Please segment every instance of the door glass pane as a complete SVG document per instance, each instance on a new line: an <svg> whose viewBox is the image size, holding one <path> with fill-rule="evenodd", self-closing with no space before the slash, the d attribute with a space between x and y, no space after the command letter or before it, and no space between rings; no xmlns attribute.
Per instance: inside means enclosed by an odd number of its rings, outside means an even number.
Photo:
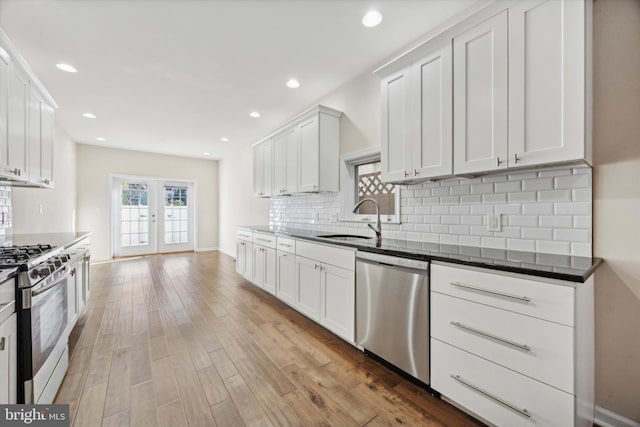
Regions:
<svg viewBox="0 0 640 427"><path fill-rule="evenodd" d="M147 184L133 183L125 182L121 184L121 216L122 220L121 233L121 243L122 247L142 246L148 244L148 235L145 230L148 230L149 212L148 205L149 189Z"/></svg>
<svg viewBox="0 0 640 427"><path fill-rule="evenodd" d="M164 236L164 244L179 244L188 243L189 226L188 221L188 198L187 187L175 186L165 186L164 227L165 231Z"/></svg>

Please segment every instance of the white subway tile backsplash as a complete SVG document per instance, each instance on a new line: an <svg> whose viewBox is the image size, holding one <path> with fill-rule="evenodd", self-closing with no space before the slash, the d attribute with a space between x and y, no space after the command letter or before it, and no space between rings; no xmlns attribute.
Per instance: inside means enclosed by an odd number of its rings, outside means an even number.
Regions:
<svg viewBox="0 0 640 427"><path fill-rule="evenodd" d="M564 228L571 228L573 225L573 216L561 216L559 215L555 216L549 215L544 216L540 216L539 227Z"/></svg>
<svg viewBox="0 0 640 427"><path fill-rule="evenodd" d="M571 190L549 190L547 191L538 191L538 200L541 202L556 202L571 201Z"/></svg>
<svg viewBox="0 0 640 427"><path fill-rule="evenodd" d="M559 253L588 256L591 252L592 169L588 167L554 167L531 171L510 173L504 172L471 179L458 178L397 187L400 191L400 224L383 224L383 237L388 238L404 239L436 243L451 243L474 247L505 248L516 250ZM275 197L271 199L269 222L275 226L288 226L305 229L361 234L370 234L365 223L336 221L332 219L341 216L341 196L335 193L322 193L289 197ZM489 212L503 215L502 231L489 233L486 228L486 216Z"/></svg>
<svg viewBox="0 0 640 427"><path fill-rule="evenodd" d="M522 190L525 191L550 190L553 189L553 179L549 178L541 179L538 178L534 179L524 180L522 183Z"/></svg>
<svg viewBox="0 0 640 427"><path fill-rule="evenodd" d="M471 185L471 193L474 194L480 194L493 193L494 191L494 184L492 183L486 183L482 184L477 184Z"/></svg>
<svg viewBox="0 0 640 427"><path fill-rule="evenodd" d="M590 175L569 175L553 178L555 179L555 183L554 187L557 189L563 189L584 188L590 186Z"/></svg>
<svg viewBox="0 0 640 427"><path fill-rule="evenodd" d="M521 190L522 185L521 181L508 181L506 182L499 182L495 183L495 192L499 193L503 193L503 192L507 193L516 192L520 192Z"/></svg>

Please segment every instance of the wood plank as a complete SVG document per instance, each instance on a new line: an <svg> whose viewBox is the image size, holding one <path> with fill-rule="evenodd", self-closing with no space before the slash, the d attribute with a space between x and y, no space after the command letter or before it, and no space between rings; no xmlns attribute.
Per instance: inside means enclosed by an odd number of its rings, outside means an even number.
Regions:
<svg viewBox="0 0 640 427"><path fill-rule="evenodd" d="M156 403L158 407L180 398L176 379L171 361L167 356L167 358L156 360L151 362L152 380Z"/></svg>
<svg viewBox="0 0 640 427"><path fill-rule="evenodd" d="M114 351L109 378L105 405L104 418L129 408L130 388L131 356L131 347L126 347Z"/></svg>
<svg viewBox="0 0 640 427"><path fill-rule="evenodd" d="M62 383L55 400L55 404L64 403L69 404L69 416L72 424L73 423L77 410L79 401L82 395L82 392L85 387L85 384L88 372L86 370L74 373L67 373Z"/></svg>
<svg viewBox="0 0 640 427"><path fill-rule="evenodd" d="M130 414L128 409L124 411L120 412L105 418L103 418L102 423L102 427L130 427Z"/></svg>
<svg viewBox="0 0 640 427"><path fill-rule="evenodd" d="M318 409L307 397L303 395L301 391L297 389L283 396L283 398L295 412L299 419L303 420L304 424L307 425L319 427L327 427L331 425Z"/></svg>
<svg viewBox="0 0 640 427"><path fill-rule="evenodd" d="M137 427L157 427L156 410L156 403L154 397L154 388L151 380L137 385L131 388L130 425Z"/></svg>
<svg viewBox="0 0 640 427"><path fill-rule="evenodd" d="M179 399L156 408L158 427L170 427L187 426L188 422L184 410L182 403Z"/></svg>
<svg viewBox="0 0 640 427"><path fill-rule="evenodd" d="M103 383L95 386L86 388L79 403L77 414L74 421L74 426L79 427L92 427L102 424L103 412L105 401L105 396L107 392L107 384Z"/></svg>
<svg viewBox="0 0 640 427"><path fill-rule="evenodd" d="M165 336L164 335L152 338L151 338L149 342L150 348L150 355L152 361L161 359L169 357L169 352Z"/></svg>
<svg viewBox="0 0 640 427"><path fill-rule="evenodd" d="M223 379L239 374L238 373L237 369L229 357L224 349L220 349L209 354L218 372Z"/></svg>
<svg viewBox="0 0 640 427"><path fill-rule="evenodd" d="M218 426L240 427L246 425L240 415L233 401L229 399L211 407L215 420Z"/></svg>
<svg viewBox="0 0 640 427"><path fill-rule="evenodd" d="M92 351L92 357L90 362L87 380L87 387L103 383L108 381L110 371L115 335L111 334L112 335L100 335L97 340L95 346Z"/></svg>
<svg viewBox="0 0 640 427"><path fill-rule="evenodd" d="M151 372L151 360L148 337L146 332L144 333L133 336L133 342L135 343L131 348L131 362L134 369L131 370L130 377L130 385L133 386L151 380L152 373Z"/></svg>
<svg viewBox="0 0 640 427"><path fill-rule="evenodd" d="M230 398L229 394L220 375L215 367L213 366L198 371L198 376L208 402L211 407Z"/></svg>
<svg viewBox="0 0 640 427"><path fill-rule="evenodd" d="M224 379L224 383L241 417L246 425L250 425L273 426L260 404L247 386L241 375L237 375Z"/></svg>
<svg viewBox="0 0 640 427"><path fill-rule="evenodd" d="M189 425L190 426L214 426L216 425L206 399L204 391L198 379L197 374L192 365L188 364L183 364L175 367L175 374L182 402Z"/></svg>

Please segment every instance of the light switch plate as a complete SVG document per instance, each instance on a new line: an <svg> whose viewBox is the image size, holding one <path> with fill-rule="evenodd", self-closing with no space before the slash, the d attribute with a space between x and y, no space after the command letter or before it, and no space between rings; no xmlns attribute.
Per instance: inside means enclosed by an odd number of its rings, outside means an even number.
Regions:
<svg viewBox="0 0 640 427"><path fill-rule="evenodd" d="M489 231L496 232L500 232L501 230L501 215L499 214L488 214L487 217L487 230Z"/></svg>

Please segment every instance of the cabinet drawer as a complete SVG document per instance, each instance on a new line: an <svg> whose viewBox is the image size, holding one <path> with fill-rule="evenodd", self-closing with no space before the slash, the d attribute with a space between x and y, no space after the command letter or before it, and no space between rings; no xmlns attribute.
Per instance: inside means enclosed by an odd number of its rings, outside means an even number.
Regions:
<svg viewBox="0 0 640 427"><path fill-rule="evenodd" d="M574 396L502 367L435 339L431 339L431 368L432 388L483 419L495 425L515 427L524 426L553 426L564 427L574 425Z"/></svg>
<svg viewBox="0 0 640 427"><path fill-rule="evenodd" d="M253 233L253 243L262 246L276 249L276 236L271 234L257 233Z"/></svg>
<svg viewBox="0 0 640 427"><path fill-rule="evenodd" d="M442 341L570 393L574 392L573 363L573 337L574 329L570 327L445 295L432 291L431 298L431 336Z"/></svg>
<svg viewBox="0 0 640 427"><path fill-rule="evenodd" d="M249 242L253 242L253 232L245 230L237 230L236 235L237 239Z"/></svg>
<svg viewBox="0 0 640 427"><path fill-rule="evenodd" d="M459 268L438 264L432 264L431 271L431 290L465 299L570 326L574 326L574 289L571 287L536 281L514 276L491 273L479 269Z"/></svg>
<svg viewBox="0 0 640 427"><path fill-rule="evenodd" d="M348 250L326 245L310 243L308 242L300 240L296 242L296 254L319 262L328 264L343 268L351 271L355 271L355 250Z"/></svg>
<svg viewBox="0 0 640 427"><path fill-rule="evenodd" d="M296 240L288 238L286 238L278 236L277 239L277 250L296 254Z"/></svg>

